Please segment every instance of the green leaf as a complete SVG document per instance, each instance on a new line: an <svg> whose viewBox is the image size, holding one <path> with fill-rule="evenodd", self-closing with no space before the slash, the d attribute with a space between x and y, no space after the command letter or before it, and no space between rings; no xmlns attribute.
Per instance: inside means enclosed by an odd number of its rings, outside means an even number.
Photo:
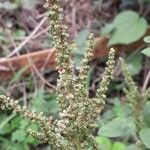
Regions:
<svg viewBox="0 0 150 150"><path fill-rule="evenodd" d="M125 146L126 147L123 143L119 142L115 142L113 145L112 150L125 150Z"/></svg>
<svg viewBox="0 0 150 150"><path fill-rule="evenodd" d="M11 138L13 142L18 141L16 142L21 142L25 140L26 134L24 130L16 130L16 131L12 133L12 137Z"/></svg>
<svg viewBox="0 0 150 150"><path fill-rule="evenodd" d="M11 147L10 148L9 150L30 150L28 145L25 143L19 143L15 144ZM7 148L7 150L8 150L8 149Z"/></svg>
<svg viewBox="0 0 150 150"><path fill-rule="evenodd" d="M25 130L28 126L30 123L27 119L22 119L20 122L20 128L21 130Z"/></svg>
<svg viewBox="0 0 150 150"><path fill-rule="evenodd" d="M100 136L109 137L123 137L128 136L135 133L136 131L136 127L134 121L135 120L131 117L127 117L129 118L116 118L111 121L110 121L106 124L102 126L98 133Z"/></svg>
<svg viewBox="0 0 150 150"><path fill-rule="evenodd" d="M150 47L143 49L141 53L149 57L150 57Z"/></svg>
<svg viewBox="0 0 150 150"><path fill-rule="evenodd" d="M80 65L81 61L84 57L84 55L86 52L86 43L89 33L89 31L85 29L86 30L82 30L81 33L80 31L77 37L75 38L75 42L77 45L77 47L73 49L74 57L75 64L78 68Z"/></svg>
<svg viewBox="0 0 150 150"><path fill-rule="evenodd" d="M147 126L150 127L150 102L147 102L145 106L144 105L143 116L144 120Z"/></svg>
<svg viewBox="0 0 150 150"><path fill-rule="evenodd" d="M32 138L34 137L30 135L28 135L24 140L25 143L34 144L38 143L37 142L36 139Z"/></svg>
<svg viewBox="0 0 150 150"><path fill-rule="evenodd" d="M54 113L54 114L58 112L58 105L56 99L56 95L48 95L47 98L45 92L44 94L44 89L42 88L40 88L36 93L35 97L32 103L33 104L33 108L38 112L42 112L46 114L44 115L49 115L50 113Z"/></svg>
<svg viewBox="0 0 150 150"><path fill-rule="evenodd" d="M114 27L113 23L107 23L109 24L105 24L105 26L101 29L100 34L102 36L106 35L107 34L112 32L114 28Z"/></svg>
<svg viewBox="0 0 150 150"><path fill-rule="evenodd" d="M84 57L84 55L80 54L74 54L74 59L75 65L76 67L80 67L81 62Z"/></svg>
<svg viewBox="0 0 150 150"><path fill-rule="evenodd" d="M12 129L16 129L20 127L20 123L22 119L23 120L24 119L18 116L16 116L16 117L12 119L10 123L12 128Z"/></svg>
<svg viewBox="0 0 150 150"><path fill-rule="evenodd" d="M101 121L102 123L106 123L114 118L115 116L114 112L112 110L108 110L105 112L104 113L102 116Z"/></svg>
<svg viewBox="0 0 150 150"><path fill-rule="evenodd" d="M126 150L138 150L137 146L135 145L137 144L130 144L132 145L128 145L125 149Z"/></svg>
<svg viewBox="0 0 150 150"><path fill-rule="evenodd" d="M58 104L56 99L57 99L55 94L53 95L49 95L46 97L45 98L47 102L47 105L48 109L47 114L52 113L54 115L55 113L56 115L59 109Z"/></svg>
<svg viewBox="0 0 150 150"><path fill-rule="evenodd" d="M39 90L37 91L33 101L32 103L34 107L34 109L38 110L36 111L39 112L44 112L45 110L45 108L47 105L46 101L44 99L44 89L43 88L39 88L41 89L37 89Z"/></svg>
<svg viewBox="0 0 150 150"><path fill-rule="evenodd" d="M149 36L145 36L144 39L144 40L146 43L150 43L150 34Z"/></svg>
<svg viewBox="0 0 150 150"><path fill-rule="evenodd" d="M19 29L13 33L13 36L16 37L21 37L25 36L25 32L26 33L24 30L20 29Z"/></svg>
<svg viewBox="0 0 150 150"><path fill-rule="evenodd" d="M102 137L98 136L97 138L96 136L96 141L100 146L101 150L111 150L112 146L112 145L111 141L107 138L106 137Z"/></svg>
<svg viewBox="0 0 150 150"><path fill-rule="evenodd" d="M6 117L5 115L0 119L2 119L0 122L0 134L2 135L10 133L12 130L12 128L10 124L8 123L15 117L14 113L13 115L7 116ZM5 118L3 118L4 116L5 116Z"/></svg>
<svg viewBox="0 0 150 150"><path fill-rule="evenodd" d="M34 9L36 5L38 2L34 0L25 0L21 1L24 8L27 9Z"/></svg>
<svg viewBox="0 0 150 150"><path fill-rule="evenodd" d="M142 67L142 59L143 59L142 55L138 55L140 54L136 55L135 55L128 59L127 64L128 71L132 74L130 75L135 75L139 73L141 71Z"/></svg>
<svg viewBox="0 0 150 150"><path fill-rule="evenodd" d="M112 109L116 116L119 117L124 117L129 116L130 113L131 115L131 111L129 107L127 107L129 106L124 103L121 103L120 99L116 97L117 98L112 99L114 103L114 105L113 109Z"/></svg>
<svg viewBox="0 0 150 150"><path fill-rule="evenodd" d="M5 138L0 137L0 144L1 144L1 140L2 141L2 145L1 145L0 146L1 150L29 150L29 148L27 144L23 142L19 143L13 142Z"/></svg>
<svg viewBox="0 0 150 150"><path fill-rule="evenodd" d="M0 135L2 135L7 134L12 132L12 128L11 128L10 124L6 124L3 128L0 129Z"/></svg>
<svg viewBox="0 0 150 150"><path fill-rule="evenodd" d="M143 128L139 133L139 135L142 141L147 148L150 148L150 128Z"/></svg>
<svg viewBox="0 0 150 150"><path fill-rule="evenodd" d="M76 36L75 41L77 45L77 46L81 47L85 47L86 46L86 42L89 34L89 31L86 29L85 29L80 32L79 33L77 37ZM83 52L82 54L84 54Z"/></svg>
<svg viewBox="0 0 150 150"><path fill-rule="evenodd" d="M6 1L2 3L0 1L0 9L4 9L11 10L17 9L17 7L18 7L16 3L8 2L10 1Z"/></svg>
<svg viewBox="0 0 150 150"><path fill-rule="evenodd" d="M91 66L88 72L85 86L87 90L89 89L91 77L93 71L93 67Z"/></svg>
<svg viewBox="0 0 150 150"><path fill-rule="evenodd" d="M11 115L4 120L0 125L0 130L5 127L6 124L15 117L15 114L13 114Z"/></svg>
<svg viewBox="0 0 150 150"><path fill-rule="evenodd" d="M129 44L134 42L140 39L145 33L147 29L147 25L148 27L146 20L138 15L136 12L132 11L128 10L130 11L124 11L117 15L117 16L113 22L114 30L111 35L110 42L109 40L109 45L120 44Z"/></svg>

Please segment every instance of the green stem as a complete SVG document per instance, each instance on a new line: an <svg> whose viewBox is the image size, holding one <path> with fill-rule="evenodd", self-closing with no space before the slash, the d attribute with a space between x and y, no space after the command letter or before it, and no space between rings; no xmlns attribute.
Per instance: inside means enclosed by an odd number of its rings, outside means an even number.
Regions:
<svg viewBox="0 0 150 150"><path fill-rule="evenodd" d="M76 138L74 139L74 143L75 145L77 150L82 150L81 144L78 138Z"/></svg>

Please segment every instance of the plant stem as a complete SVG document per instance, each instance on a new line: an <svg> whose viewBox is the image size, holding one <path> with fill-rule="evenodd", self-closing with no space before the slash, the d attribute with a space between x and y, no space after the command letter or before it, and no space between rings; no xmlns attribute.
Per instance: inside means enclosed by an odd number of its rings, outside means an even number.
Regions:
<svg viewBox="0 0 150 150"><path fill-rule="evenodd" d="M81 144L79 140L79 138L75 138L74 141L75 146L77 150L82 150Z"/></svg>

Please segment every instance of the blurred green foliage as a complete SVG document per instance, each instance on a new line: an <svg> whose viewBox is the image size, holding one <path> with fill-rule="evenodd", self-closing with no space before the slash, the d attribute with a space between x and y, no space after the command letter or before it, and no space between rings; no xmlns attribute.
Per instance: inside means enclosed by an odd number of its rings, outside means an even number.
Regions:
<svg viewBox="0 0 150 150"><path fill-rule="evenodd" d="M25 119L15 115L9 115L9 112L3 113L1 111L0 116L0 149L3 150L30 150L31 146L35 148L38 144L38 142L31 136L25 131L30 128L36 130L38 130L38 126L36 125L31 124ZM58 107L57 103L56 102L56 95L46 94L44 90L42 88L37 91L33 100L32 101L32 106L31 104L32 110L33 110L37 112L44 112L45 115L50 115L50 114L56 117L57 117Z"/></svg>
<svg viewBox="0 0 150 150"><path fill-rule="evenodd" d="M137 134L138 130L137 132L135 121L134 118L132 114L132 110L131 110L126 102L121 102L117 97L113 99L108 100L111 105L113 104L112 108L105 111L101 118L99 132L98 131L99 136L96 137L96 141L101 145L101 149L104 150L138 150L138 147L132 143L135 139L140 138L146 147L147 148L149 149L150 147L150 121L149 117L150 113L150 105L149 100L146 104L143 111L144 125L144 126L139 132L139 134ZM136 136L140 135L139 136L139 137Z"/></svg>

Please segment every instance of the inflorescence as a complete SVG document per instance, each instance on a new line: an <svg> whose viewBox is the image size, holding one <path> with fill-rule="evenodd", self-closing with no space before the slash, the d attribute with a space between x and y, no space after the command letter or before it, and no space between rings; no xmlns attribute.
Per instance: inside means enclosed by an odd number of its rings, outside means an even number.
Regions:
<svg viewBox="0 0 150 150"><path fill-rule="evenodd" d="M113 48L111 48L109 54L106 68L102 75L102 79L99 87L97 90L97 94L95 98L89 98L88 90L86 89L85 84L89 67L88 63L92 57L92 51L94 43L94 35L90 33L87 43L87 52L84 59L82 60L78 75L74 75L73 70L73 62L71 58L71 52L69 48L68 39L67 41L68 35L66 31L67 27L63 23L62 9L59 4L59 0L47 0L46 7L51 11L48 11L48 15L50 19L50 32L54 39L54 46L56 49L56 54L57 68L59 73L59 77L56 90L58 97L58 101L60 108L59 117L60 118L56 119L51 116L46 118L42 113L37 114L26 107L25 106L21 107L18 102L11 99L3 95L0 96L0 108L7 110L11 110L16 113L22 116L27 118L31 121L38 124L41 130L37 131L29 130L28 132L37 139L41 142L47 143L51 144L53 149L66 150L86 150L89 148L98 149L97 145L95 142L92 132L96 127L95 123L98 115L103 108L105 103L106 93L108 89L109 84L113 77L113 71L115 64L114 58L115 56L115 52Z"/></svg>

